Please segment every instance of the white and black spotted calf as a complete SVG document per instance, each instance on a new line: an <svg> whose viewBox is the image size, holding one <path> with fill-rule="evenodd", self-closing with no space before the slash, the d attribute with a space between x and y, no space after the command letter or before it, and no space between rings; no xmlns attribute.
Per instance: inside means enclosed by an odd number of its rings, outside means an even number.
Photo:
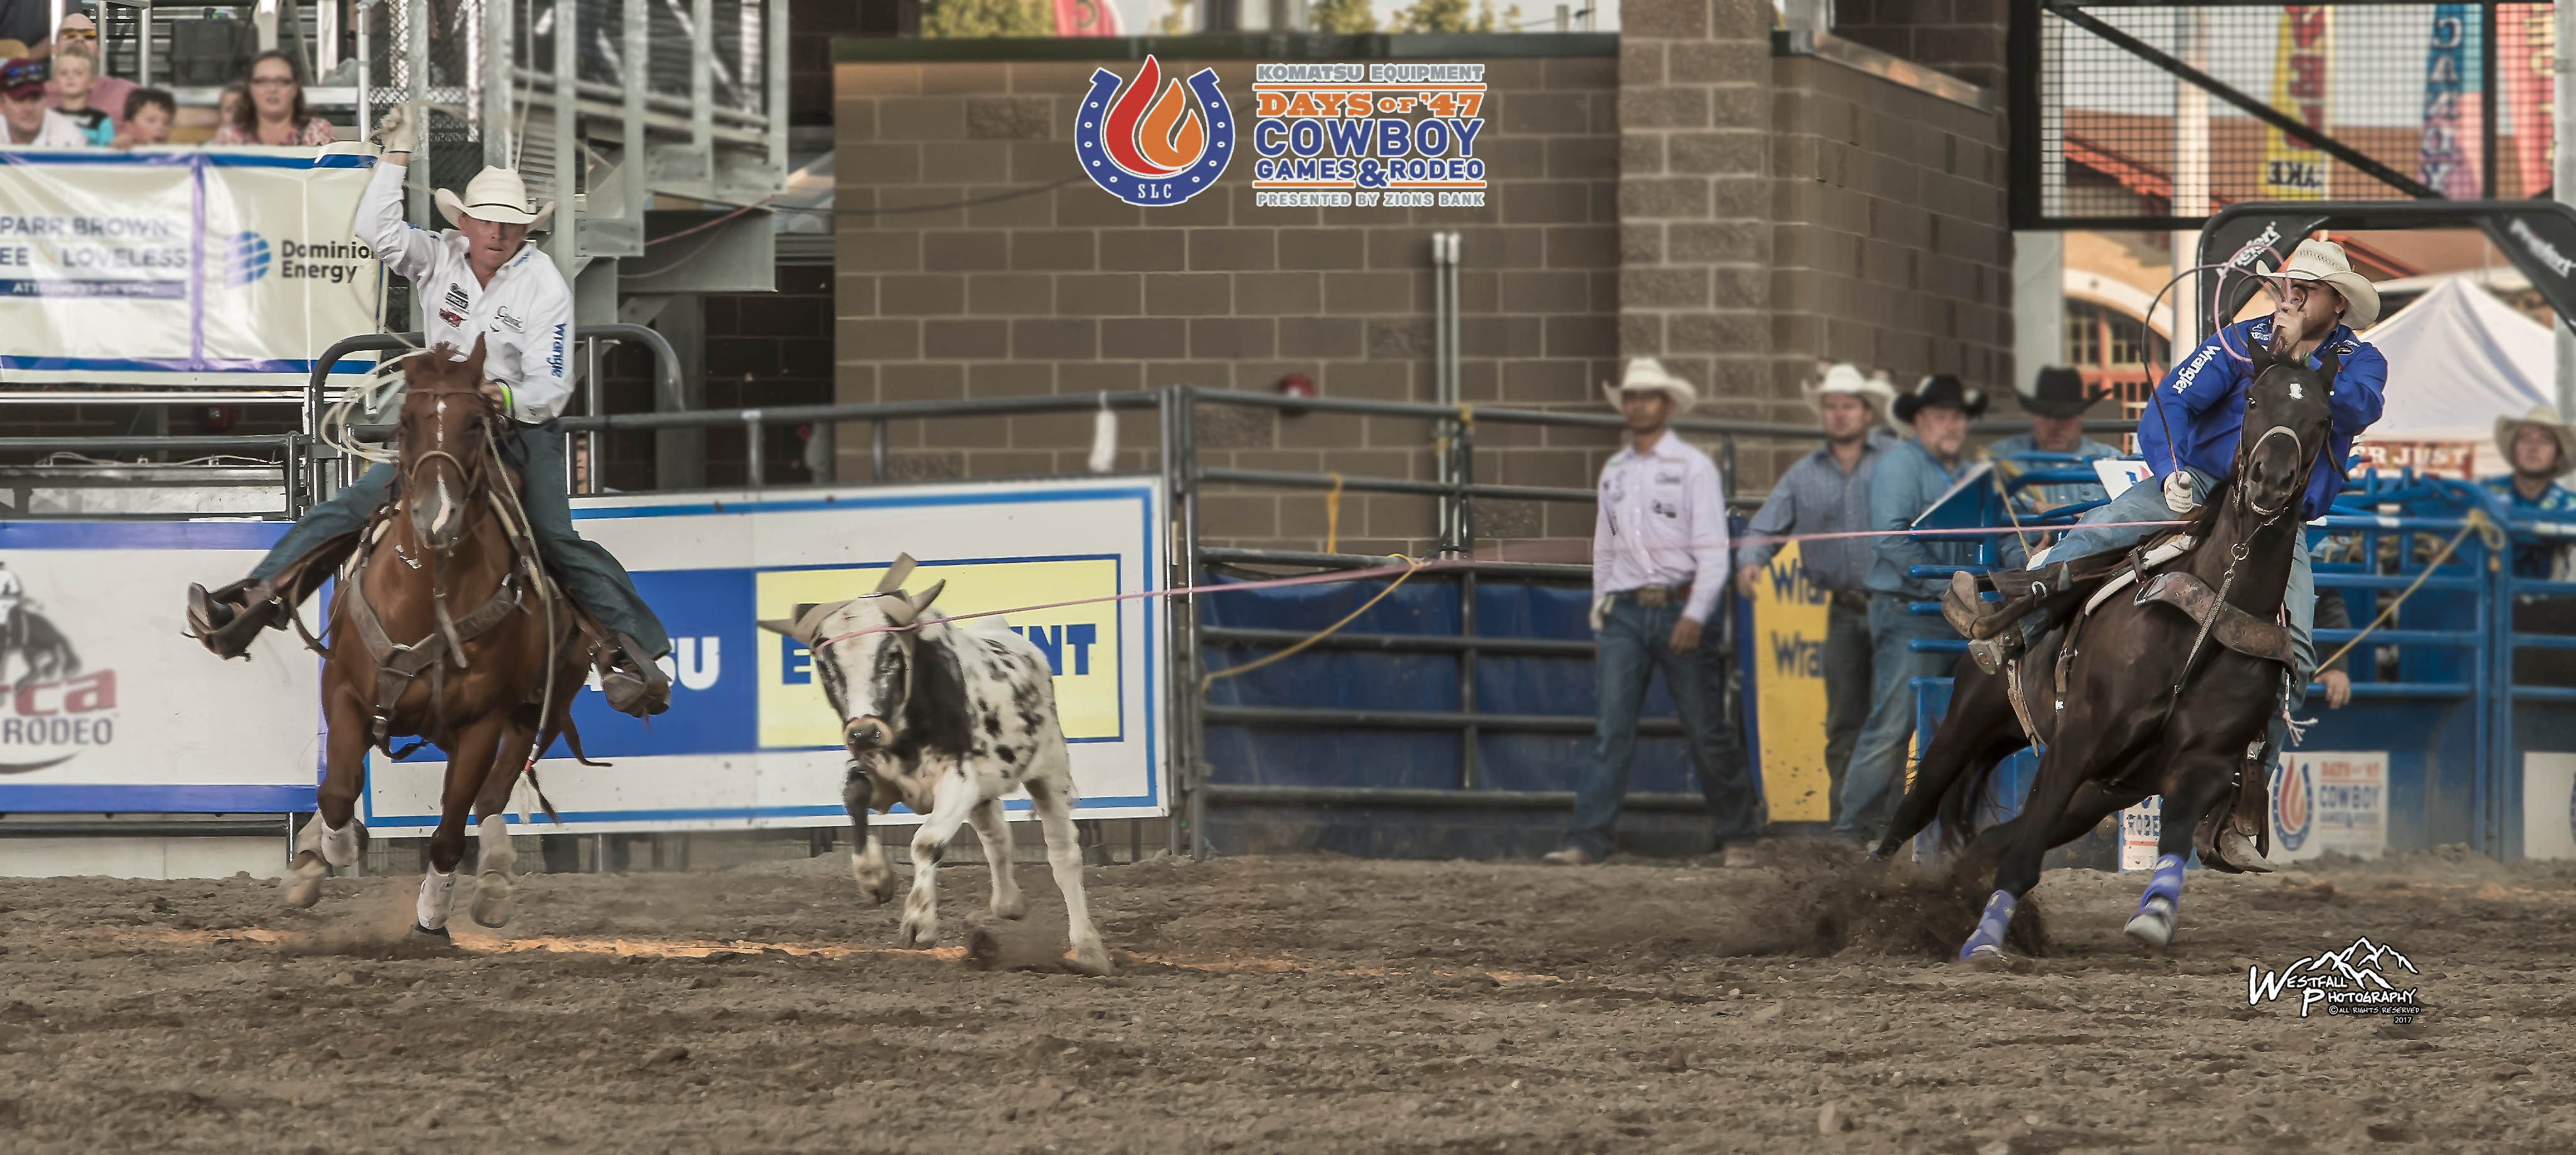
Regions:
<svg viewBox="0 0 2576 1155"><path fill-rule="evenodd" d="M945 582L912 596L899 589L915 564L907 554L896 561L874 594L829 604L800 606L794 620L763 620L761 627L799 639L812 650L815 675L839 718L851 759L843 797L854 827L853 873L862 890L880 904L893 896L893 876L867 816L901 801L925 819L911 842L915 881L906 901L899 942L908 947L928 947L938 936L936 866L961 823L972 822L992 864L992 912L1016 920L1026 908L1012 873L1003 797L1025 788L1041 823L1051 868L1068 907L1070 943L1078 969L1104 975L1112 968L1088 913L1072 807L1075 797L1069 752L1057 715L1050 666L1036 646L992 617L953 623L927 610Z"/></svg>

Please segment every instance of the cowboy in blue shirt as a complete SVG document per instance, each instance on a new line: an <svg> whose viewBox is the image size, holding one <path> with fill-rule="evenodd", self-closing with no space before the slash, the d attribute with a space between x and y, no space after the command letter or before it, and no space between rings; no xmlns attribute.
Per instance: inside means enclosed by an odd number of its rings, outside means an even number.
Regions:
<svg viewBox="0 0 2576 1155"><path fill-rule="evenodd" d="M2330 441L2312 471L2301 518L2323 516L2345 483L2343 468L2354 439L2380 417L2388 365L2378 350L2354 336L2379 316L2379 295L2367 279L2352 271L2339 245L2314 239L2302 241L2282 269L2286 289L2272 315L2223 327L2166 375L2157 388L2139 425L2141 456L2160 474L2085 514L2061 542L2030 562L2035 566L2132 545L2151 533L2151 527L2095 528L2105 523L2167 522L2193 509L2231 468L2243 419L2253 351L2258 344L2298 356L2313 368L2330 348L2341 365L2332 387ZM2303 534L2298 535L2286 598L2296 669L2286 708L2294 712L2302 703L2314 666L2314 585ZM2036 639L2049 623L2036 613L1993 638L1970 642L1969 651L1989 674ZM2224 830L2218 847L2231 864L2253 869L2269 869L2249 840L2252 828ZM2276 719L2269 746L2278 751L2285 729ZM2260 790L2259 776L2248 775L2248 791Z"/></svg>
<svg viewBox="0 0 2576 1155"><path fill-rule="evenodd" d="M2484 486L2497 495L2515 519L2576 521L2576 495L2554 481L2576 466L2576 429L2560 422L2555 407L2544 405L2533 408L2522 418L2499 417L2495 424L2495 439L2512 473L2487 479ZM2512 554L2512 571L2517 578L2550 579L2564 550L2563 539L2545 538L2516 540Z"/></svg>

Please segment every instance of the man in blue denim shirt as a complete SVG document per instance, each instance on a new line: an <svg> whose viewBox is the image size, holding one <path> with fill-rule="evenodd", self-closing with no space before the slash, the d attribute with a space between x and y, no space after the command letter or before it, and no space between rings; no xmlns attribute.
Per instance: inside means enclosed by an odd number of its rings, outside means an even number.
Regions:
<svg viewBox="0 0 2576 1155"><path fill-rule="evenodd" d="M1899 531L1873 539L1873 560L1868 579L1874 702L1846 770L1840 815L1832 828L1837 836L1865 845L1876 841L1888 823L1915 725L1914 677L1940 677L1956 661L1948 654L1913 652L1907 643L1918 640L1953 640L1960 637L1940 615L1914 615L1912 601L1938 599L1944 581L1906 576L1910 567L1975 564L1978 544L1973 537L1921 540ZM1970 420L1987 409L1987 397L1947 374L1927 378L1914 393L1896 398L1891 410L1911 427L1912 434L1882 454L1870 480L1870 529L1905 531L1966 473L1962 450Z"/></svg>
<svg viewBox="0 0 2576 1155"><path fill-rule="evenodd" d="M2075 457L2085 462L2122 456L2118 447L2084 437L2081 414L2110 393L2108 388L2088 391L2079 370L2063 367L2046 367L2039 370L2032 393L2021 398L2022 407L2032 416L2033 432L2000 440L1989 447L1990 457L2008 459L2031 454L2049 454ZM2021 491L2018 504L2024 513L2043 513L2056 507L2105 500L2108 495L2097 481L2039 485ZM2019 468L2050 469L2064 465L2056 462L2018 462Z"/></svg>

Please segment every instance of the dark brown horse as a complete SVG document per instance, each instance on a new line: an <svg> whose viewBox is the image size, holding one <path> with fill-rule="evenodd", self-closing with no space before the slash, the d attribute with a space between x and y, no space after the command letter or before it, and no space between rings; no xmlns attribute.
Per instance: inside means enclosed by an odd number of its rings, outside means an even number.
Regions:
<svg viewBox="0 0 2576 1155"><path fill-rule="evenodd" d="M2002 937L2020 897L2038 882L2044 852L2082 836L2103 818L2153 795L2163 795L2158 865L2127 932L2154 947L2170 941L2186 858L2238 789L2242 774L2263 775L2254 752L2281 703L2289 646L2279 624L2308 480L2329 435L2328 394L2338 368L2330 352L2321 371L2258 348L2233 467L2186 527L2164 532L2135 550L2099 554L2041 571L2078 578L2035 595L2066 620L1993 675L1965 657L1957 665L1949 708L1873 857L1882 859L1939 817L1948 849L1997 863L1993 892L1977 931L1960 950L1962 961L2000 960ZM1981 803L1994 767L2034 741L2043 747L2038 772L2019 816L1979 830ZM2168 561L2152 547L2181 537L2197 543ZM2104 583L2134 569L2131 584L2100 597Z"/></svg>
<svg viewBox="0 0 2576 1155"><path fill-rule="evenodd" d="M513 860L504 811L532 755L569 729L569 704L583 684L586 654L570 604L542 576L515 497L522 483L499 451L505 418L482 392L484 346L461 361L445 346L405 358L406 392L399 421L400 449L392 500L368 527L332 602L322 692L327 728L327 766L315 816L302 830L286 882L286 901L301 908L318 900L324 861L343 866L354 860L359 832L353 816L367 750L415 735L448 753L439 824L428 843L430 868L421 888L415 934L445 937L469 809L480 822L479 881L472 910L477 923L499 927L510 917ZM389 758L379 773L405 772Z"/></svg>

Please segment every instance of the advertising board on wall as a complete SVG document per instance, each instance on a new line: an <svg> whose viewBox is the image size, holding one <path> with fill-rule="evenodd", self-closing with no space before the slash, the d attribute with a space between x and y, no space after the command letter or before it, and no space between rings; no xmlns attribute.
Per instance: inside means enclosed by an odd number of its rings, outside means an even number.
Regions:
<svg viewBox="0 0 2576 1155"><path fill-rule="evenodd" d="M72 151L0 150L0 334L0 381L267 386L304 384L316 355L339 339L379 329L381 266L351 232L356 206L376 160L371 145L346 144L317 149ZM372 360L348 359L335 370L355 374L372 369Z"/></svg>
<svg viewBox="0 0 2576 1155"><path fill-rule="evenodd" d="M1058 482L800 490L767 494L662 494L576 499L576 526L623 561L673 637L673 709L644 722L609 711L597 693L581 693L573 708L586 752L609 767L579 766L561 746L537 769L543 788L573 831L709 830L843 825L841 728L814 679L811 655L797 641L757 629L758 619L792 617L796 606L870 593L894 555L907 552L921 560L909 588L947 581L934 609L951 615L1039 606L978 628L1011 628L1033 641L1054 667L1058 711L1069 741L1082 818L1166 814L1165 607L1143 593L1162 585L1164 500L1156 479L1110 477ZM434 825L444 755L431 746L401 762L373 767L362 813L370 828L386 835L419 834ZM1005 803L1015 816L1028 813L1024 796ZM912 822L901 811L878 821Z"/></svg>
<svg viewBox="0 0 2576 1155"><path fill-rule="evenodd" d="M203 812L277 813L311 809L316 786L318 665L285 633L263 633L249 662L221 663L183 635L181 593L192 580L217 585L246 572L286 528L276 522L14 522L0 522L0 812L154 813Z"/></svg>

